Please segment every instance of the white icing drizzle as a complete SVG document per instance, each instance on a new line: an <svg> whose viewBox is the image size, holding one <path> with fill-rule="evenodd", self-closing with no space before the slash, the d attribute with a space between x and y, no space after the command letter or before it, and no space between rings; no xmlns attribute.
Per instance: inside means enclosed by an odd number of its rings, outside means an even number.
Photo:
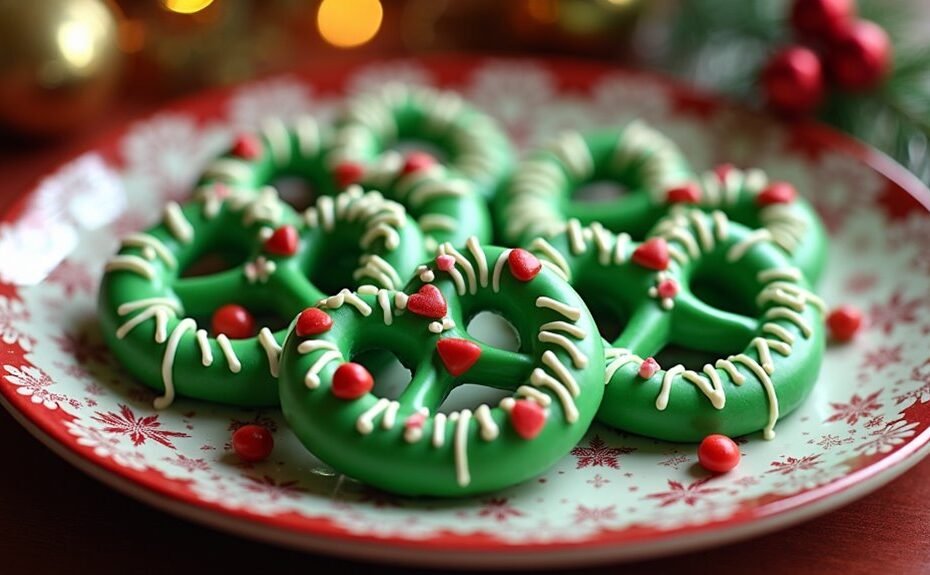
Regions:
<svg viewBox="0 0 930 575"><path fill-rule="evenodd" d="M431 333L439 334L443 331L443 327L442 323L437 321L429 322L428 329Z"/></svg>
<svg viewBox="0 0 930 575"><path fill-rule="evenodd" d="M562 405L566 421L570 423L577 421L579 413L571 394L567 388L558 380L549 375L542 368L535 368L531 374L530 379L530 383L538 387L546 387L553 391Z"/></svg>
<svg viewBox="0 0 930 575"><path fill-rule="evenodd" d="M304 115L297 118L295 122L295 129L300 153L303 157L308 158L313 156L319 151L320 135L319 126L315 119L311 116Z"/></svg>
<svg viewBox="0 0 930 575"><path fill-rule="evenodd" d="M450 269L450 274L459 267L463 269L467 280L469 293L473 295L477 293L478 285L477 277L472 263L463 255L450 243L446 242L440 246L440 254L451 255L455 260L456 266ZM459 295L464 295L464 292L459 292Z"/></svg>
<svg viewBox="0 0 930 575"><path fill-rule="evenodd" d="M565 336L548 331L540 331L537 338L540 342L553 344L563 348L570 356L575 367L581 369L587 365L588 361L587 357Z"/></svg>
<svg viewBox="0 0 930 575"><path fill-rule="evenodd" d="M193 240L194 234L194 229L184 214L179 204L173 201L166 204L164 211L164 222L169 232L180 242L184 244L188 244Z"/></svg>
<svg viewBox="0 0 930 575"><path fill-rule="evenodd" d="M764 315L764 319L783 319L789 321L797 326L805 338L809 338L812 333L811 325L798 313L786 307L773 307L766 311Z"/></svg>
<svg viewBox="0 0 930 575"><path fill-rule="evenodd" d="M625 365L632 363L641 364L644 360L624 348L607 348L605 351L605 357L611 360L608 364L605 371L605 385L609 384L616 372Z"/></svg>
<svg viewBox="0 0 930 575"><path fill-rule="evenodd" d="M243 267L243 273L250 284L261 283L263 284L268 282L270 278L277 270L277 264L273 261L265 257L260 255L254 261L246 263Z"/></svg>
<svg viewBox="0 0 930 575"><path fill-rule="evenodd" d="M801 271L797 268L792 267L784 268L773 268L760 271L757 275L757 281L761 283L767 283L778 280L794 282L800 281L802 277Z"/></svg>
<svg viewBox="0 0 930 575"><path fill-rule="evenodd" d="M386 430L391 430L396 422L397 413L400 407L400 403L396 401L391 401L386 409L382 418L382 428Z"/></svg>
<svg viewBox="0 0 930 575"><path fill-rule="evenodd" d="M203 366L207 367L211 366L214 360L211 348L206 330L198 329L195 335L197 343L201 352L201 361Z"/></svg>
<svg viewBox="0 0 930 575"><path fill-rule="evenodd" d="M105 272L109 273L117 271L126 271L134 273L143 277L149 280L153 280L157 275L155 270L151 264L141 257L133 255L115 255L105 264Z"/></svg>
<svg viewBox="0 0 930 575"><path fill-rule="evenodd" d="M500 277L504 266L507 262L512 251L512 249L505 249L499 256L496 261L493 268L491 285L493 293L498 293L500 290Z"/></svg>
<svg viewBox="0 0 930 575"><path fill-rule="evenodd" d="M564 280L570 281L572 276L570 267L565 259L549 242L542 238L536 238L529 246L529 250L538 254L536 255L542 255L541 262L551 269Z"/></svg>
<svg viewBox="0 0 930 575"><path fill-rule="evenodd" d="M382 310L384 325L391 325L393 322L393 314L391 306L389 291L382 289L377 292L377 301Z"/></svg>
<svg viewBox="0 0 930 575"><path fill-rule="evenodd" d="M337 351L339 350L335 343L325 340L316 340L311 339L300 342L297 349L299 354L307 354L322 349Z"/></svg>
<svg viewBox="0 0 930 575"><path fill-rule="evenodd" d="M402 292L397 292L394 296L394 305L398 310L402 310L406 309L407 303L409 296L408 296Z"/></svg>
<svg viewBox="0 0 930 575"><path fill-rule="evenodd" d="M581 311L577 308L573 307L561 302L545 296L539 296L535 303L537 308L545 308L553 311L574 322L577 322L581 316Z"/></svg>
<svg viewBox="0 0 930 575"><path fill-rule="evenodd" d="M226 360L229 370L233 373L239 373L242 367L241 363L232 346L231 342L225 334L217 334L216 340Z"/></svg>
<svg viewBox="0 0 930 575"><path fill-rule="evenodd" d="M351 306L362 315L368 317L372 312L372 308L363 300L347 289L342 289L338 294L325 298L318 303L320 307L328 309L338 309L347 304Z"/></svg>
<svg viewBox="0 0 930 575"><path fill-rule="evenodd" d="M281 202L276 189L270 186L265 186L260 191L256 197L243 208L243 223L247 225L251 225L258 222L266 222L272 225L277 225L283 214L284 204Z"/></svg>
<svg viewBox="0 0 930 575"><path fill-rule="evenodd" d="M161 371L164 387L164 394L154 400L153 404L156 409L165 409L173 403L175 395L173 372L174 363L178 347L181 339L185 333L196 329L196 323L193 319L187 318L183 318L174 329L168 339L165 350L162 362Z"/></svg>
<svg viewBox="0 0 930 575"><path fill-rule="evenodd" d="M164 343L167 338L167 324L169 314L174 315L176 310L168 306L155 304L145 309L141 312L124 323L116 330L115 334L118 339L123 339L136 327L151 318L155 317L155 323L154 340L158 343Z"/></svg>
<svg viewBox="0 0 930 575"><path fill-rule="evenodd" d="M423 182L414 189L408 197L408 201L412 209L419 209L427 202L442 198L457 197L467 196L472 193L472 185L466 180L457 179L455 180L435 180Z"/></svg>
<svg viewBox="0 0 930 575"><path fill-rule="evenodd" d="M715 363L715 367L726 372L735 385L742 385L745 381L745 377L739 372L730 360L720 358Z"/></svg>
<svg viewBox="0 0 930 575"><path fill-rule="evenodd" d="M320 379L319 375L326 365L332 362L338 361L342 361L342 354L337 350L327 350L317 358L317 359L311 366L305 375L305 385L310 389L315 389L319 387L320 383Z"/></svg>
<svg viewBox="0 0 930 575"><path fill-rule="evenodd" d="M147 259L152 260L156 256L163 262L168 269L174 269L177 265L176 259L172 253L157 237L144 233L136 233L126 236L122 241L122 247L129 247L142 248Z"/></svg>
<svg viewBox="0 0 930 575"><path fill-rule="evenodd" d="M536 389L536 388L525 385L520 385L515 393L516 396L525 398L531 400L544 407L551 405L552 400L550 396ZM501 403L503 404L505 399L514 399L512 398L504 398Z"/></svg>
<svg viewBox="0 0 930 575"><path fill-rule="evenodd" d="M571 250L574 255L578 255L584 253L587 248L582 227L578 219L572 218L567 222L567 232Z"/></svg>
<svg viewBox="0 0 930 575"><path fill-rule="evenodd" d="M741 363L751 370L762 385L767 395L769 407L769 415L768 422L763 431L763 437L768 440L775 437L774 427L779 416L779 407L773 384L767 371L754 359L744 354L739 354L730 358L730 362Z"/></svg>
<svg viewBox="0 0 930 575"><path fill-rule="evenodd" d="M361 295L365 295L370 296L375 295L379 292L380 288L378 286L370 284L364 284L356 287L356 292Z"/></svg>
<svg viewBox="0 0 930 575"><path fill-rule="evenodd" d="M432 446L436 448L444 446L445 436L445 426L447 418L445 414L441 413L437 413L433 420L434 428L433 426L432 442Z"/></svg>
<svg viewBox="0 0 930 575"><path fill-rule="evenodd" d="M450 216L439 214L423 214L418 220L419 227L423 232L444 231L452 232L456 230L458 223L456 219Z"/></svg>
<svg viewBox="0 0 930 575"><path fill-rule="evenodd" d="M374 419L389 407L391 400L384 398L379 398L374 404L360 415L356 422L356 430L363 435L369 435L374 429Z"/></svg>
<svg viewBox="0 0 930 575"><path fill-rule="evenodd" d="M269 366L270 374L274 377L278 377L280 357L283 348L278 344L269 328L263 327L259 332L258 337L258 341L265 351Z"/></svg>
<svg viewBox="0 0 930 575"><path fill-rule="evenodd" d="M710 370L714 373L715 377L709 378L691 370L686 370L680 374L683 379L695 385L711 402L711 403L717 410L725 408L726 399L721 380L716 375L716 373L711 366Z"/></svg>
<svg viewBox="0 0 930 575"><path fill-rule="evenodd" d="M240 160L232 158L219 158L211 163L205 171L204 175L206 178L219 180L231 184L248 181L251 176L251 170L249 165Z"/></svg>
<svg viewBox="0 0 930 575"><path fill-rule="evenodd" d="M578 397L581 391L577 382L564 365L552 351L546 350L542 356L542 362L553 371L559 380L561 384L567 388L573 397Z"/></svg>
<svg viewBox="0 0 930 575"><path fill-rule="evenodd" d="M668 404L672 381L676 376L685 372L684 366L680 365L675 365L666 371L663 377L659 395L656 400L656 409L661 411L665 410Z"/></svg>
<svg viewBox="0 0 930 575"><path fill-rule="evenodd" d="M561 132L548 148L558 159L575 180L586 180L593 173L594 162L589 149L582 136L576 131Z"/></svg>
<svg viewBox="0 0 930 575"><path fill-rule="evenodd" d="M586 338L588 334L582 329L576 326L578 325L560 320L546 322L538 329L541 331L560 331L566 333L579 340Z"/></svg>
<svg viewBox="0 0 930 575"><path fill-rule="evenodd" d="M488 264L486 256L478 241L477 236L470 236L466 241L466 247L471 254L475 261L478 269L478 280L481 287L488 287Z"/></svg>
<svg viewBox="0 0 930 575"><path fill-rule="evenodd" d="M454 441L455 466L458 485L464 487L470 483L470 476L467 455L468 428L472 415L471 410L465 409L459 412L458 420L456 423Z"/></svg>
<svg viewBox="0 0 930 575"><path fill-rule="evenodd" d="M744 256L750 248L758 244L770 241L772 240L772 234L767 228L761 228L752 231L742 240L731 247L727 254L727 261L732 262L736 262Z"/></svg>
<svg viewBox="0 0 930 575"><path fill-rule="evenodd" d="M282 121L277 118L268 118L262 124L262 134L269 146L272 158L275 164L280 167L286 165L291 160L291 148L290 139L287 129Z"/></svg>
<svg viewBox="0 0 930 575"><path fill-rule="evenodd" d="M778 324L769 322L762 325L762 332L771 334L777 337L790 346L795 341L795 337L785 328Z"/></svg>
<svg viewBox="0 0 930 575"><path fill-rule="evenodd" d="M479 426L479 431L481 438L485 441L494 441L499 435L499 428L492 416L489 406L486 404L482 404L475 409L474 417Z"/></svg>
<svg viewBox="0 0 930 575"><path fill-rule="evenodd" d="M353 279L358 280L365 278L369 278L376 282L377 285L389 289L396 289L400 287L403 282L395 268L388 262L376 254L365 254L360 257L360 266L353 273Z"/></svg>

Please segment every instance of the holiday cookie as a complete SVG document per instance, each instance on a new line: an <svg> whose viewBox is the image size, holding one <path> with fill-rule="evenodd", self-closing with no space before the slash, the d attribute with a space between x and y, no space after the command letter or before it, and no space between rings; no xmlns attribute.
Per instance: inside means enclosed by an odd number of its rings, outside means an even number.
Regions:
<svg viewBox="0 0 930 575"><path fill-rule="evenodd" d="M537 239L529 248L546 267L570 281L589 305L619 319L620 334L607 349L606 390L598 420L628 431L670 441L699 441L710 433L738 436L760 430L771 439L777 419L795 409L808 394L817 378L825 343L823 302L811 292L806 278L772 239L729 219L723 212L692 209L664 218L642 243L633 242L628 234L612 234L596 223L586 227L571 219L564 231L547 240ZM653 357L670 345L713 356L702 365L662 365Z"/></svg>
<svg viewBox="0 0 930 575"><path fill-rule="evenodd" d="M524 250L481 246L472 238L461 251L443 243L435 260L419 268L416 278L402 293L369 286L328 298L304 314L326 313L333 327L320 333L300 333L298 317L285 342L281 365L281 403L286 420L310 452L341 472L383 489L409 495L458 496L501 489L540 474L575 447L593 419L603 394L604 354L601 337L583 301L567 283ZM396 399L377 396L372 375L354 360L359 354L373 349L391 351L413 372L412 380ZM470 336L464 328L481 311L494 311L510 321L519 335L520 349L514 352L492 347ZM451 391L466 382L513 392L496 404L444 413L441 406Z"/></svg>
<svg viewBox="0 0 930 575"><path fill-rule="evenodd" d="M310 208L299 214L281 201L272 187L257 191L238 191L222 185L200 188L195 199L186 205L168 203L161 223L145 232L124 237L119 253L107 262L99 299L99 313L105 339L126 369L145 384L163 393L154 403L159 409L168 406L176 395L239 405L276 405L278 359L285 332L263 324L260 317L268 315L291 319L301 310L324 297L338 285L372 284L396 289L424 257L421 232L400 205L355 187L334 198L322 197ZM209 275L184 277L187 269L207 255L223 258L231 267Z"/></svg>
<svg viewBox="0 0 930 575"><path fill-rule="evenodd" d="M498 230L507 241L517 245L561 231L571 218L585 225L597 222L611 232L629 234L638 241L662 217L685 206L721 211L734 221L754 229L755 233L780 247L812 282L816 282L824 268L826 253L826 233L811 206L786 182L773 182L760 170L740 170L726 165L699 175L694 174L678 147L664 135L640 122L633 122L620 130L588 133L564 132L547 146L533 152L517 167L510 183L498 196ZM574 199L575 192L588 184L600 181L614 182L627 190L618 199L604 202L585 202Z"/></svg>

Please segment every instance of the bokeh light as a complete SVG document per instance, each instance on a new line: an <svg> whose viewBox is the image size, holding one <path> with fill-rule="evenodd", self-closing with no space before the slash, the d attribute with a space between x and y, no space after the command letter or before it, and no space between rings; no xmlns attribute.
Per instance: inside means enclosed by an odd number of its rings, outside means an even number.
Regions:
<svg viewBox="0 0 930 575"><path fill-rule="evenodd" d="M364 44L371 40L377 33L381 26L383 15L383 10L379 0L322 0L317 15L317 25L320 33L324 40L337 47L344 48L356 47Z"/></svg>
<svg viewBox="0 0 930 575"><path fill-rule="evenodd" d="M208 7L215 0L161 0L165 8L170 11L182 14L194 14Z"/></svg>

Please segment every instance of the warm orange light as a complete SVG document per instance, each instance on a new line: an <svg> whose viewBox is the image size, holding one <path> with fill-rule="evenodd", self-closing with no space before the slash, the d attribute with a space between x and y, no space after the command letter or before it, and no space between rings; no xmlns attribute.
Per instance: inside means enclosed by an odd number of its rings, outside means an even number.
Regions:
<svg viewBox="0 0 930 575"><path fill-rule="evenodd" d="M347 48L359 46L371 40L377 33L382 23L383 11L380 0L323 0L318 10L317 19L317 24L320 34L328 43L341 48Z"/></svg>
<svg viewBox="0 0 930 575"><path fill-rule="evenodd" d="M165 8L170 11L182 14L194 14L208 7L215 0L161 0Z"/></svg>
<svg viewBox="0 0 930 575"><path fill-rule="evenodd" d="M556 0L527 0L527 11L531 17L541 22L550 23L556 22L558 18L558 5Z"/></svg>

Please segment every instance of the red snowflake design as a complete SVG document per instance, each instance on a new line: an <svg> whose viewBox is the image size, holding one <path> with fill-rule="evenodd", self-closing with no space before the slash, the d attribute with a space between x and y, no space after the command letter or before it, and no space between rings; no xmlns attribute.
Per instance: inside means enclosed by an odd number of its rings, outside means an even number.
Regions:
<svg viewBox="0 0 930 575"><path fill-rule="evenodd" d="M908 379L920 385L904 393L894 397L896 403L901 404L913 400L921 403L925 403L930 400L930 357L922 365L913 367Z"/></svg>
<svg viewBox="0 0 930 575"><path fill-rule="evenodd" d="M767 470L766 473L778 473L784 475L789 475L799 471L805 471L815 469L822 463L819 459L821 454L805 455L801 458L791 457L785 457L783 461L774 461L769 465L774 468Z"/></svg>
<svg viewBox="0 0 930 575"><path fill-rule="evenodd" d="M835 412L832 416L825 420L825 423L843 421L850 425L855 425L859 420L872 417L875 410L879 409L884 405L876 401L881 391L876 392L863 398L856 394L854 394L848 403L830 403Z"/></svg>
<svg viewBox="0 0 930 575"><path fill-rule="evenodd" d="M478 516L483 517L489 517L499 522L504 522L513 517L522 517L524 513L510 505L508 498L492 498L482 502L483 506L478 512Z"/></svg>
<svg viewBox="0 0 930 575"><path fill-rule="evenodd" d="M90 294L96 292L96 279L88 270L88 266L74 262L69 260L65 260L58 265L48 276L46 281L60 286L63 290L66 297L70 298L79 293Z"/></svg>
<svg viewBox="0 0 930 575"><path fill-rule="evenodd" d="M879 329L888 336L898 325L918 322L917 312L925 303L920 299L907 299L899 288L897 289L885 303L874 303L871 307L868 314L870 326L875 329Z"/></svg>
<svg viewBox="0 0 930 575"><path fill-rule="evenodd" d="M593 467L607 467L615 469L619 469L619 455L628 454L634 452L637 448L625 447L615 448L608 445L597 435L590 440L587 447L576 446L570 453L578 459L576 468Z"/></svg>
<svg viewBox="0 0 930 575"><path fill-rule="evenodd" d="M901 353L903 349L901 345L890 347L880 346L866 352L863 357L861 369L872 369L876 371L880 371L890 365L900 362L902 359Z"/></svg>
<svg viewBox="0 0 930 575"><path fill-rule="evenodd" d="M201 458L191 458L181 454L176 454L175 457L164 457L162 460L182 469L189 473L192 473L196 471L210 471L210 464Z"/></svg>
<svg viewBox="0 0 930 575"><path fill-rule="evenodd" d="M599 523L605 521L614 520L617 518L615 505L611 505L603 507L589 507L579 504L576 508L573 519L575 524L590 523Z"/></svg>
<svg viewBox="0 0 930 575"><path fill-rule="evenodd" d="M378 489L362 485L362 489L357 500L360 503L365 503L370 505L375 508L400 508L405 506L399 498Z"/></svg>
<svg viewBox="0 0 930 575"><path fill-rule="evenodd" d="M280 482L269 476L255 477L247 475L243 477L248 481L242 485L246 490L256 494L267 496L270 501L277 501L281 499L293 499L298 497L302 493L306 492L306 488L300 487L297 480L284 481Z"/></svg>
<svg viewBox="0 0 930 575"><path fill-rule="evenodd" d="M595 489L599 489L607 484L611 483L610 480L603 477L599 474L596 474L593 478L586 481L586 483L592 485Z"/></svg>
<svg viewBox="0 0 930 575"><path fill-rule="evenodd" d="M646 498L660 501L659 507L666 507L680 502L692 507L701 501L705 497L723 491L723 488L705 486L706 483L712 479L712 477L706 477L695 480L686 486L680 482L671 480L667 480L669 491L653 493L646 496Z"/></svg>
<svg viewBox="0 0 930 575"><path fill-rule="evenodd" d="M144 444L148 439L171 449L177 449L171 442L171 438L186 438L191 436L185 433L161 429L162 424L158 420L160 415L151 415L137 418L130 407L120 404L119 406L120 412L96 412L92 419L104 424L103 431L115 434L128 435L136 446Z"/></svg>
<svg viewBox="0 0 930 575"><path fill-rule="evenodd" d="M878 283L878 275L871 273L861 272L863 273L857 273L846 279L845 286L845 292L852 294L862 294L871 291Z"/></svg>
<svg viewBox="0 0 930 575"><path fill-rule="evenodd" d="M75 333L66 333L60 336L53 336L52 338L62 352L73 357L76 362L80 364L94 363L103 364L107 363L109 359L109 352L107 346L101 341L86 331L82 330Z"/></svg>
<svg viewBox="0 0 930 575"><path fill-rule="evenodd" d="M879 415L871 418L863 425L867 429L872 429L884 425L885 421L883 415Z"/></svg>

